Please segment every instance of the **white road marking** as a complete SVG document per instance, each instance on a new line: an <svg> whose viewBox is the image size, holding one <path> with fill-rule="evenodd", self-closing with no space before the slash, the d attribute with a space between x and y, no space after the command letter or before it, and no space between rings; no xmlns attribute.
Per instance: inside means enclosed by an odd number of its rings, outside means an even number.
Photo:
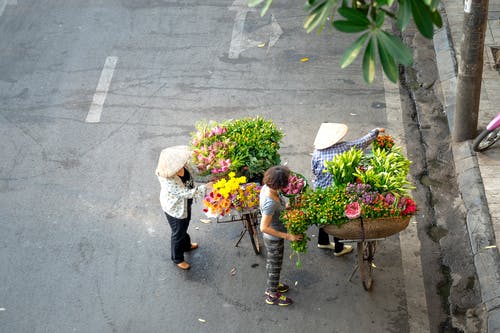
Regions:
<svg viewBox="0 0 500 333"><path fill-rule="evenodd" d="M238 59L241 52L251 48L265 46L267 40L268 50L276 44L283 32L274 15L271 15L271 19L270 23L252 32L251 36L244 31L245 22L248 12L252 11L253 12L257 10L254 8L249 8L246 0L235 0L229 9L229 10L236 11L235 23L233 28L230 47L228 55L228 59Z"/></svg>
<svg viewBox="0 0 500 333"><path fill-rule="evenodd" d="M7 5L17 5L17 0L0 0L0 15L1 17Z"/></svg>
<svg viewBox="0 0 500 333"><path fill-rule="evenodd" d="M271 14L271 18L270 31L270 35L268 49L276 44L278 40L283 33L283 31L277 21L273 14L272 16Z"/></svg>
<svg viewBox="0 0 500 333"><path fill-rule="evenodd" d="M4 11L7 4L7 0L0 0L0 17L1 17Z"/></svg>
<svg viewBox="0 0 500 333"><path fill-rule="evenodd" d="M406 229L399 233L400 244L406 296L406 300L409 319L409 333L430 332L430 325L427 312L427 307L421 262L419 255L421 246L417 233L417 223L411 223ZM388 134L392 135L397 141L402 143L401 147L406 154L406 145L404 142L403 123L399 87L391 82L384 76L384 88L385 92L387 123L402 124L396 128L391 128Z"/></svg>
<svg viewBox="0 0 500 333"><path fill-rule="evenodd" d="M86 120L87 123L96 123L100 122L101 115L103 107L111 82L118 59L119 58L112 56L107 57L94 95L93 100L88 113Z"/></svg>
<svg viewBox="0 0 500 333"><path fill-rule="evenodd" d="M229 9L237 11L233 28L228 58L233 59L238 59L239 55L243 48L242 45L243 42L244 26L247 14L251 9L247 5L245 0L235 0L232 5Z"/></svg>

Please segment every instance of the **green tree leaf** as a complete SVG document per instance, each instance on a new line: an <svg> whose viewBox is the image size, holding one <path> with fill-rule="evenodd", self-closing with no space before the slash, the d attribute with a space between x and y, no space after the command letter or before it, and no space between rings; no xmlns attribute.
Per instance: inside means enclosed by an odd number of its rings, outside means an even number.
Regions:
<svg viewBox="0 0 500 333"><path fill-rule="evenodd" d="M436 9L431 12L432 21L436 27L441 28L443 24L441 15L437 9Z"/></svg>
<svg viewBox="0 0 500 333"><path fill-rule="evenodd" d="M413 60L411 51L401 40L394 36L382 30L377 30L377 38L380 39L380 42L383 43L388 52L393 56L397 63L404 64L402 65L408 66L412 64Z"/></svg>
<svg viewBox="0 0 500 333"><path fill-rule="evenodd" d="M438 3L439 5L440 0L432 0L431 3L430 8L433 10L437 9Z"/></svg>
<svg viewBox="0 0 500 333"><path fill-rule="evenodd" d="M319 4L323 3L330 0L308 0L305 5L304 8L307 12L308 11L312 8Z"/></svg>
<svg viewBox="0 0 500 333"><path fill-rule="evenodd" d="M360 25L355 23L351 21L343 20L337 20L333 22L333 26L338 30L342 32L349 33L355 33L367 30L369 26L367 25Z"/></svg>
<svg viewBox="0 0 500 333"><path fill-rule="evenodd" d="M350 65L355 59L358 55L362 48L366 40L369 36L368 32L359 37L356 41L349 46L344 53L341 59L341 68L344 68Z"/></svg>
<svg viewBox="0 0 500 333"><path fill-rule="evenodd" d="M341 61L341 67L344 68L350 65L358 55L365 43L367 38L378 38L373 40L367 54L365 49L363 73L365 79L373 80L372 71L376 55L372 57L372 51L379 54L379 58L382 65L384 74L393 82L398 79L398 64L409 65L413 62L413 56L410 50L396 35L385 32L382 28L386 22L386 17L396 20L398 31L404 31L413 20L420 34L429 39L433 38L434 26L441 27L443 23L440 13L437 9L440 0L305 0L304 9L308 14L303 26L308 33L317 29L319 34L331 20L333 28L343 33L363 33L363 35L344 52ZM250 7L264 5L260 15L265 14L273 0L247 0ZM340 20L336 18L337 13L342 16Z"/></svg>
<svg viewBox="0 0 500 333"><path fill-rule="evenodd" d="M376 16L375 23L377 28L381 28L383 25L385 21L385 13L382 11L377 11Z"/></svg>
<svg viewBox="0 0 500 333"><path fill-rule="evenodd" d="M387 50L384 44L377 37L377 43L379 56L382 67L384 72L387 77L391 82L396 83L398 79L398 67L393 57Z"/></svg>
<svg viewBox="0 0 500 333"><path fill-rule="evenodd" d="M313 14L309 15L304 23L304 29L305 27L307 33L309 33L315 29L319 26L321 26L321 17L320 13L311 13Z"/></svg>
<svg viewBox="0 0 500 333"><path fill-rule="evenodd" d="M339 14L340 14L344 17L350 21L359 25L368 25L370 22L368 18L366 16L363 10L343 6L338 9Z"/></svg>
<svg viewBox="0 0 500 333"><path fill-rule="evenodd" d="M377 7L387 6L391 6L393 4L394 0L380 0L378 1L377 2Z"/></svg>
<svg viewBox="0 0 500 333"><path fill-rule="evenodd" d="M272 3L273 0L267 0L262 10L261 9L261 14L259 15L264 16L270 7Z"/></svg>
<svg viewBox="0 0 500 333"><path fill-rule="evenodd" d="M397 24L398 28L402 31L404 31L408 25L410 21L411 15L411 6L410 1L412 0L400 0L399 3L399 10L397 14Z"/></svg>
<svg viewBox="0 0 500 333"><path fill-rule="evenodd" d="M264 7L261 9L260 16L264 16L270 7L272 3L273 0L248 0L248 6L251 7L255 7L259 5L264 2Z"/></svg>
<svg viewBox="0 0 500 333"><path fill-rule="evenodd" d="M431 12L427 6L423 6L423 0L411 0L411 8L413 17L416 25L420 33L425 37L431 39L433 36L433 22Z"/></svg>
<svg viewBox="0 0 500 333"><path fill-rule="evenodd" d="M310 14L304 23L304 27L309 34L312 31L317 28L321 31L327 20L327 18L333 14L333 9L337 2L337 0L327 0L323 1L315 7L310 10Z"/></svg>
<svg viewBox="0 0 500 333"><path fill-rule="evenodd" d="M365 82L369 83L369 84L373 82L375 75L375 52L373 38L370 38L370 39L365 50L364 56L363 59L363 75Z"/></svg>

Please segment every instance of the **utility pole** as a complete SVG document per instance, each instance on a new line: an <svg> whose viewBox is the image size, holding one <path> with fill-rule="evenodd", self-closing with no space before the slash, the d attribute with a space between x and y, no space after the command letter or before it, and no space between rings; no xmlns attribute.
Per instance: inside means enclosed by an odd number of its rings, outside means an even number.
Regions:
<svg viewBox="0 0 500 333"><path fill-rule="evenodd" d="M453 138L454 142L459 142L472 139L476 136L477 128L481 89L483 66L483 56L485 33L487 25L488 5L488 0L465 0L464 7L463 40L461 45L456 96L456 109L454 117Z"/></svg>

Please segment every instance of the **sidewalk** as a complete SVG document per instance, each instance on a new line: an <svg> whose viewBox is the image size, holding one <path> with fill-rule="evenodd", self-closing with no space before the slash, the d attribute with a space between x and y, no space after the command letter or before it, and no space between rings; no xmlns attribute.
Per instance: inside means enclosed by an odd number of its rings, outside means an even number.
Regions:
<svg viewBox="0 0 500 333"><path fill-rule="evenodd" d="M500 168L500 144L496 144L486 152L477 154L473 151L471 142L454 143L452 148L460 191L467 211L467 228L474 257L474 261L480 286L482 301L488 316L488 332L500 332L500 257L498 247L500 236L500 178L495 174ZM441 87L443 95L443 103L450 129L453 127L453 115L455 110L457 75L457 60L459 56L464 12L462 1L441 0L441 9L444 23L443 28L435 32L434 43ZM496 67L494 57L497 49L500 49L500 3L489 0L489 12L485 43L483 77L479 117L479 127L484 129L487 124L500 110L500 68Z"/></svg>

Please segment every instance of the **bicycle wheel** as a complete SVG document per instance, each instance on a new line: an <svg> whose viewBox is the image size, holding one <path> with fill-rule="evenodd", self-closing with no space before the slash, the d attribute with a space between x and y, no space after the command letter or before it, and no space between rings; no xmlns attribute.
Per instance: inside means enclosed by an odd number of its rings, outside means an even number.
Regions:
<svg viewBox="0 0 500 333"><path fill-rule="evenodd" d="M358 257L358 266L360 274L360 278L362 282L363 286L366 291L371 291L373 284L372 270L373 268L372 264L375 251L375 241L363 241L357 243Z"/></svg>
<svg viewBox="0 0 500 333"><path fill-rule="evenodd" d="M474 140L473 145L473 150L477 152L480 152L485 150L492 146L494 143L500 139L500 134L499 132L500 128L497 128L491 131L487 130L485 130L480 133L480 135Z"/></svg>
<svg viewBox="0 0 500 333"><path fill-rule="evenodd" d="M257 223L256 221L257 217L253 218L252 216L248 215L246 215L245 226L249 234L252 246L256 255L260 254L260 244L258 236L257 227L256 229Z"/></svg>

